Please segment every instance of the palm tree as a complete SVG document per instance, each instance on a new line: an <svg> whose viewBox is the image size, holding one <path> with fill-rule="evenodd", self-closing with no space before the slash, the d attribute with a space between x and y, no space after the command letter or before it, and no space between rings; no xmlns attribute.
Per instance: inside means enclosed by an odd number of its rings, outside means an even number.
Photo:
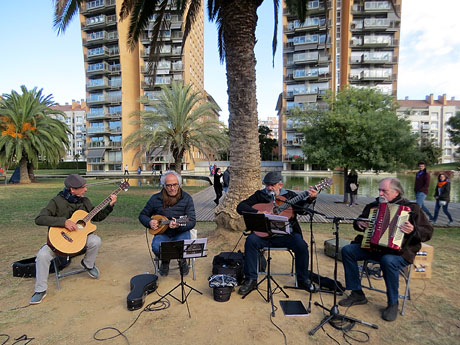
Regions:
<svg viewBox="0 0 460 345"><path fill-rule="evenodd" d="M53 165L57 164L66 151L69 145L68 135L70 131L64 123L49 116L53 114L66 115L61 111L51 108L55 104L52 100L52 95L42 96L42 89L37 91L36 87L29 91L25 86L21 86L22 94L13 91L9 94L4 94L0 101L0 165L15 163L19 163L20 169L20 183L30 183L28 164L32 166L37 164L39 159L47 161Z"/></svg>
<svg viewBox="0 0 460 345"><path fill-rule="evenodd" d="M124 148L137 150L134 158L139 158L146 154L148 158L155 155L171 154L174 160L176 172L181 173L181 164L185 154L195 148L206 156L211 152L217 153L218 149L228 147L228 138L224 133L222 123L214 119L214 111L219 107L214 103L205 103L199 92L192 92L192 85L184 85L179 82L173 82L170 88L163 85L159 100L142 99L142 103L154 109L140 112L140 120L134 120L134 125L138 126L139 130L134 132L124 140ZM134 113L130 116L138 117L139 113Z"/></svg>
<svg viewBox="0 0 460 345"><path fill-rule="evenodd" d="M216 221L219 226L230 229L242 229L244 225L241 218L236 212L236 207L239 202L259 188L261 183L260 172L260 155L258 137L258 122L256 92L256 62L254 48L256 42L255 33L258 18L257 10L264 0L208 0L208 13L211 20L217 22L218 34L218 47L221 61L226 63L229 104L230 162L232 171L229 190L224 201L216 208ZM157 61L162 42L158 38L162 29L167 28L166 16L168 0L124 0L120 12L121 20L129 18L128 45L134 49L142 32L149 24L149 20L155 14L151 40L150 61ZM64 31L70 20L77 12L82 0L56 0L54 25L60 31ZM202 4L202 0L176 0L175 4L180 15L187 13L185 24L183 41L185 41ZM292 13L296 13L301 21L305 20L307 0L284 0ZM273 41L273 55L276 49L276 39L278 18L279 0L273 0L275 25ZM154 67L151 75L156 75Z"/></svg>

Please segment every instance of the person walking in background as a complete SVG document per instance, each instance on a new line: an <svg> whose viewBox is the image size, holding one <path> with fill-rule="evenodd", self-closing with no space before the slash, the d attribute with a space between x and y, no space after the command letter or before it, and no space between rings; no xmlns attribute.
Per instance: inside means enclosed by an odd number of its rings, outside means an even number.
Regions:
<svg viewBox="0 0 460 345"><path fill-rule="evenodd" d="M433 217L430 212L424 204L424 200L425 200L428 194L429 187L430 181L430 176L426 169L426 164L423 160L418 163L419 170L416 175L414 190L416 198L417 203L426 214L429 218L430 221L432 221Z"/></svg>
<svg viewBox="0 0 460 345"><path fill-rule="evenodd" d="M217 167L216 164L214 164L212 170L212 174L213 176L216 172Z"/></svg>
<svg viewBox="0 0 460 345"><path fill-rule="evenodd" d="M450 201L450 183L445 174L442 173L438 175L438 181L436 187L434 196L436 200L435 208L434 212L434 216L431 222L434 226L436 224L440 208L442 207L443 211L448 218L449 221L447 225L450 226L453 224L453 219L451 215L448 210L448 206Z"/></svg>
<svg viewBox="0 0 460 345"><path fill-rule="evenodd" d="M228 190L230 178L230 171L228 166L223 174L223 191L226 193Z"/></svg>
<svg viewBox="0 0 460 345"><path fill-rule="evenodd" d="M223 175L220 168L216 168L214 174L214 188L216 196L215 200L213 201L217 204L215 205L219 205L219 200L222 196L222 192L223 188L221 181L221 178Z"/></svg>
<svg viewBox="0 0 460 345"><path fill-rule="evenodd" d="M210 175L208 176L212 176L213 174L213 165L211 164L209 165L209 169Z"/></svg>
<svg viewBox="0 0 460 345"><path fill-rule="evenodd" d="M124 168L124 175L129 175L129 169L127 163Z"/></svg>
<svg viewBox="0 0 460 345"><path fill-rule="evenodd" d="M140 175L142 171L142 167L140 166L138 166L137 173Z"/></svg>
<svg viewBox="0 0 460 345"><path fill-rule="evenodd" d="M349 194L349 206L357 205L357 197L359 184L358 183L358 176L355 170L351 169L350 173L347 176L346 184L345 188L345 192Z"/></svg>

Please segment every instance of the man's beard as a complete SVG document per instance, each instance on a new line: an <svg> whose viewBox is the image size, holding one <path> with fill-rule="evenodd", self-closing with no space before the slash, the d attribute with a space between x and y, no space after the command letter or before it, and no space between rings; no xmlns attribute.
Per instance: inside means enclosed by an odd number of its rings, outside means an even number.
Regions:
<svg viewBox="0 0 460 345"><path fill-rule="evenodd" d="M385 197L381 196L379 196L379 203L388 203L389 202Z"/></svg>

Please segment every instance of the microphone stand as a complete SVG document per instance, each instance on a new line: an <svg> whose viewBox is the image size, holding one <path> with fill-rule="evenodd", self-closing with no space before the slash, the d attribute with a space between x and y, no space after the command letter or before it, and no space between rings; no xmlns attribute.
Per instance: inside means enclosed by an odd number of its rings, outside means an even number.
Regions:
<svg viewBox="0 0 460 345"><path fill-rule="evenodd" d="M321 328L327 323L329 323L334 320L348 321L362 324L373 328L378 330L378 325L370 323L366 321L359 320L355 318L339 313L337 302L337 270L339 247L339 225L342 220L365 220L369 221L369 219L356 218L334 217L327 216L326 219L332 219L335 226L335 231L334 233L336 242L334 260L334 294L333 305L331 308L327 308L319 303L315 301L315 305L329 312L329 315L325 316L318 326L308 332L309 335L313 335Z"/></svg>

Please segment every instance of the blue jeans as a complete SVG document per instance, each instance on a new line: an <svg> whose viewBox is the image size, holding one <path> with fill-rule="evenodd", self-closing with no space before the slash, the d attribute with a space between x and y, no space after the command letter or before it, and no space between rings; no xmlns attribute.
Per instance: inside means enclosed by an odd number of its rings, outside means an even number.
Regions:
<svg viewBox="0 0 460 345"><path fill-rule="evenodd" d="M433 220L433 217L428 209L424 204L424 201L427 196L425 193L421 192L416 192L416 202L426 214L429 218L429 220Z"/></svg>
<svg viewBox="0 0 460 345"><path fill-rule="evenodd" d="M298 281L307 281L308 277L307 273L308 267L308 246L300 234L296 233L289 235L271 237L271 240L257 236L252 232L247 238L245 244L244 271L246 279L253 280L258 280L257 266L259 251L261 249L269 246L269 241L271 241L270 247L284 248L285 247L291 249L295 255L295 266L297 278Z"/></svg>
<svg viewBox="0 0 460 345"><path fill-rule="evenodd" d="M164 233L162 234L155 235L152 241L152 250L157 257L160 257L160 245L162 242L179 241L189 239L191 238L190 233L190 231L186 231L184 232L180 232L178 233L174 236L169 236Z"/></svg>
<svg viewBox="0 0 460 345"><path fill-rule="evenodd" d="M436 200L435 209L434 213L433 222L436 222L438 217L439 211L441 207L439 200ZM453 221L452 217L448 210L448 208L449 202L446 202L446 204L442 206L443 211L446 215L451 223Z"/></svg>
<svg viewBox="0 0 460 345"><path fill-rule="evenodd" d="M362 249L360 244L350 244L342 248L342 259L345 273L346 289L351 290L362 290L361 282L359 278L359 274L358 261L365 260L371 260L379 262L382 271L386 286L387 302L389 306L398 303L399 275L399 270L410 264L403 257L398 255L373 253Z"/></svg>

